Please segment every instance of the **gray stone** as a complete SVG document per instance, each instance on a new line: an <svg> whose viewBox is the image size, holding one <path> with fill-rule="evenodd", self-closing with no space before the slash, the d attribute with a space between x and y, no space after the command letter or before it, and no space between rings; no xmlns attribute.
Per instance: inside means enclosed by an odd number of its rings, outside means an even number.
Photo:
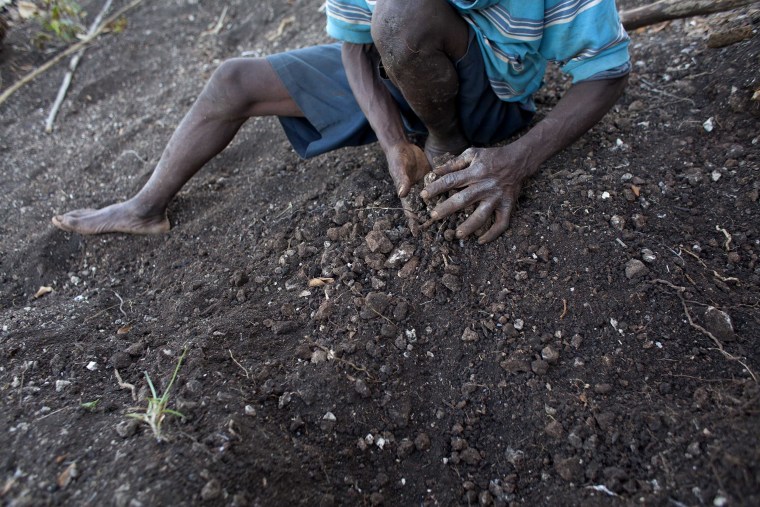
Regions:
<svg viewBox="0 0 760 507"><path fill-rule="evenodd" d="M393 249L393 244L384 232L377 230L373 230L366 236L365 240L370 251L373 253L379 252L385 254L390 253Z"/></svg>
<svg viewBox="0 0 760 507"><path fill-rule="evenodd" d="M646 275L649 271L645 264L641 260L635 259L631 259L626 265L625 269L625 273L626 277L630 280Z"/></svg>
<svg viewBox="0 0 760 507"><path fill-rule="evenodd" d="M717 338L722 341L731 341L735 340L735 334L731 318L727 313L714 307L709 306L705 312L704 317L706 329Z"/></svg>

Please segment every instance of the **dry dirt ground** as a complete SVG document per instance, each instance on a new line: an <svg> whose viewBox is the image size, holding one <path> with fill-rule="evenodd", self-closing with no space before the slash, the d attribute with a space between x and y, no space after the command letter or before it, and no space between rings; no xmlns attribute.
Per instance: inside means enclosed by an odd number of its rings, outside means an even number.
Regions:
<svg viewBox="0 0 760 507"><path fill-rule="evenodd" d="M173 231L159 237L79 237L52 228L50 216L72 208L103 205L130 196L147 178L171 132L220 60L243 53L258 55L324 41L320 0L147 1L128 15L125 30L104 36L86 52L53 135L43 134L43 122L65 70L60 64L0 106L0 497L2 505L379 505L759 505L760 497L760 314L759 103L751 97L758 92L759 36L721 48L707 47L709 35L746 26L758 31L758 9L658 26L631 35L634 72L624 97L608 116L579 142L546 164L526 188L509 233L489 246L448 240L457 218L412 237L376 146L347 149L304 162L291 151L275 119L250 121L231 146L188 185L169 208ZM28 42L36 28L14 25L0 55L3 88L62 48L37 49ZM162 440L127 415L148 405L145 372L164 391L183 351L187 351L168 403L184 417L166 416ZM541 114L551 108L568 84L552 70L537 98ZM219 34L204 34L229 7ZM316 276L333 280L323 287L308 286ZM53 291L35 299L41 285ZM84 2L93 13L100 3Z"/></svg>

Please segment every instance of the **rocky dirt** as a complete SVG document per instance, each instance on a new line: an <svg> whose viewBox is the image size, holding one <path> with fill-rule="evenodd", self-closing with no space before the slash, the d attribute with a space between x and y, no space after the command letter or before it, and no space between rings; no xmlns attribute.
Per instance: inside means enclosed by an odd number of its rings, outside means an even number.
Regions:
<svg viewBox="0 0 760 507"><path fill-rule="evenodd" d="M160 237L78 237L52 228L50 216L73 208L105 205L133 194L145 181L169 136L217 64L232 55L259 55L324 41L320 0L206 2L173 0L145 3L128 14L125 30L104 36L86 52L53 134L43 134L43 124L66 67L58 65L0 106L0 235L0 501L4 505L381 505L624 505L757 505L760 501L760 311L759 101L757 8L662 25L631 34L634 71L624 98L596 128L552 161L528 184L509 232L493 244L451 240L457 217L412 236L377 146L347 149L303 162L292 152L275 119L251 120L232 145L185 188L169 209L173 231ZM32 24L14 25L0 55L3 88L62 48L37 49L29 41L36 29ZM160 443L147 426L127 416L149 404L145 372L164 391L183 351L187 351L167 405L184 416L166 416ZM537 99L540 116L555 104L568 83L552 69ZM715 34L743 30L746 40L715 48ZM219 34L209 34L225 7L229 7ZM41 286L53 291L35 298ZM99 3L83 2L91 13Z"/></svg>

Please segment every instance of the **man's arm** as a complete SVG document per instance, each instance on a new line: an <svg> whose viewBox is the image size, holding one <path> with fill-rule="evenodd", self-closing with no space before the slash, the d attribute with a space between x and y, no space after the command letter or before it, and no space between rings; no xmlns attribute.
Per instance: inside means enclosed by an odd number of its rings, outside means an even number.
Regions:
<svg viewBox="0 0 760 507"><path fill-rule="evenodd" d="M405 197L414 183L420 180L430 169L429 165L423 151L408 141L405 134L399 109L390 93L376 74L371 51L375 51L374 45L348 43L344 42L342 46L342 60L352 92L378 138L379 143L386 156L390 172L399 197Z"/></svg>
<svg viewBox="0 0 760 507"><path fill-rule="evenodd" d="M513 143L499 148L468 149L458 157L433 170L441 177L426 187L421 194L423 198L428 199L458 188L463 189L436 207L432 213L432 219L442 219L471 205L477 204L476 210L457 230L457 238L467 237L483 226L492 215L496 217L491 228L478 239L481 244L494 240L508 228L511 213L516 203L524 180L536 173L543 162L572 143L591 128L604 116L620 97L627 82L627 76L613 79L582 82L572 86L551 112L525 135Z"/></svg>

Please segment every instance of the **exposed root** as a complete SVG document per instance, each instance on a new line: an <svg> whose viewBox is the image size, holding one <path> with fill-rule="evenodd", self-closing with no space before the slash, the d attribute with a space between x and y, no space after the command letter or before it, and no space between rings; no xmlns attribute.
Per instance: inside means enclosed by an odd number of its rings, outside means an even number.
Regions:
<svg viewBox="0 0 760 507"><path fill-rule="evenodd" d="M137 401L136 389L134 385L123 381L117 369L114 370L117 381L120 388L130 390L132 397L133 401Z"/></svg>
<svg viewBox="0 0 760 507"><path fill-rule="evenodd" d="M681 303L688 322L691 327L699 331L710 338L715 345L717 350L728 360L737 362L743 367L756 383L758 383L758 379L756 375L748 365L739 358L728 352L718 338L709 331L695 322L694 321L689 311L685 300L682 293L686 291L686 287L677 286L666 280L656 279L651 282L665 285L675 290L678 297Z"/></svg>

